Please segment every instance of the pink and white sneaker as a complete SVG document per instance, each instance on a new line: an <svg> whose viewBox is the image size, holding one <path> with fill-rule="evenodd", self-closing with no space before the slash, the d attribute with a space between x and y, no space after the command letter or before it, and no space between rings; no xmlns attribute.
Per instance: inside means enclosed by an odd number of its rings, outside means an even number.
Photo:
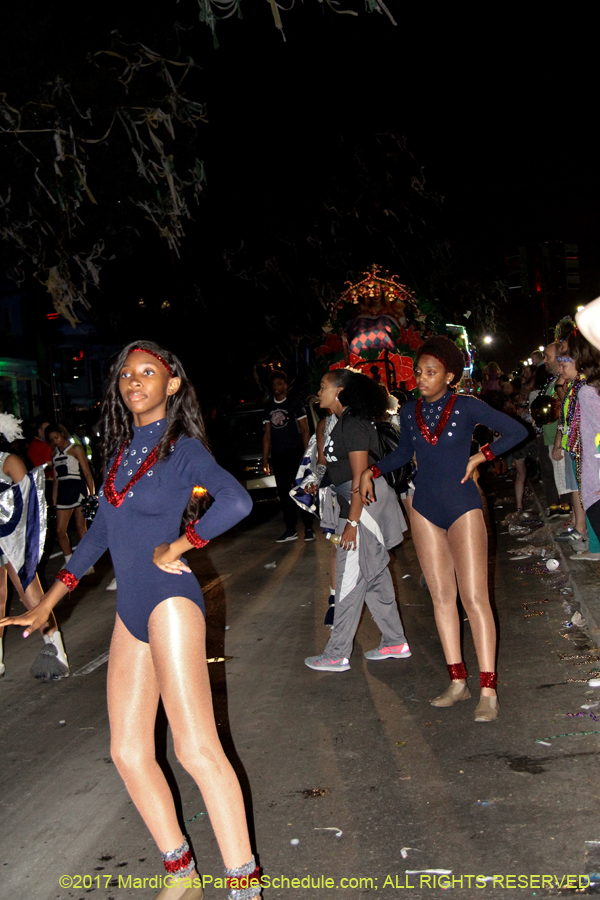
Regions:
<svg viewBox="0 0 600 900"><path fill-rule="evenodd" d="M404 643L396 646L386 646L368 651L364 654L365 658L371 660L378 660L390 658L407 658L411 656L411 652L408 643Z"/></svg>
<svg viewBox="0 0 600 900"><path fill-rule="evenodd" d="M340 672L350 670L349 659L344 657L336 659L329 658L322 654L323 655L304 658L305 665L312 669L320 671L336 671Z"/></svg>

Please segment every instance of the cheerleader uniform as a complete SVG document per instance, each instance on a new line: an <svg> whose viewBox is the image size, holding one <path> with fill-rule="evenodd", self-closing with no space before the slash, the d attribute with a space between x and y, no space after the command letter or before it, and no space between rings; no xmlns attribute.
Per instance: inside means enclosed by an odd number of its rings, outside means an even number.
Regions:
<svg viewBox="0 0 600 900"><path fill-rule="evenodd" d="M215 501L198 523L186 528L186 536L196 546L201 546L231 528L251 512L252 502L247 492L232 475L221 468L199 440L181 436L172 446L170 455L161 462L153 462L153 452L166 427L166 418L148 425L133 428L133 440L121 450L110 467L107 479L99 493L98 509L91 527L79 544L68 564L56 577L73 590L78 581L106 550L110 551L117 581L117 613L129 632L140 641L149 642L148 623L152 610L165 599L182 596L191 600L205 613L203 595L196 577L192 573L172 574L159 569L153 562L154 549L161 543L173 543L180 535L181 521L195 485L203 486Z"/></svg>
<svg viewBox="0 0 600 900"><path fill-rule="evenodd" d="M72 445L62 451L57 451L53 459L53 464L58 484L57 500L56 509L73 509L79 506L87 494L87 486L82 476L80 465L76 457L68 452Z"/></svg>
<svg viewBox="0 0 600 900"><path fill-rule="evenodd" d="M402 406L400 438L397 448L376 464L382 476L404 465L416 454L417 460L417 473L413 478L415 489L413 508L434 525L446 530L467 511L483 508L480 493L472 478L461 484L471 453L472 434L477 424L481 424L502 435L489 447L496 457L527 438L527 429L517 421L480 400L468 395L455 395L449 390L438 400L430 403L425 401L412 401ZM422 433L421 427L431 436L438 435L436 443L430 443ZM421 417L417 418L417 406L421 402Z"/></svg>

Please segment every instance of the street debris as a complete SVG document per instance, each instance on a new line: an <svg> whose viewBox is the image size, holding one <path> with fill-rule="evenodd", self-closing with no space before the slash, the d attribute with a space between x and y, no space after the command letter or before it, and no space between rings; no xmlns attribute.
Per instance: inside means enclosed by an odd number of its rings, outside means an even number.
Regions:
<svg viewBox="0 0 600 900"><path fill-rule="evenodd" d="M452 870L438 869L427 869L423 870L405 870L405 875L427 874L450 875L452 874Z"/></svg>
<svg viewBox="0 0 600 900"><path fill-rule="evenodd" d="M549 741L559 738L567 737L572 736L578 737L583 736L587 736L600 734L600 731L593 731L591 732L565 733L549 736L544 739L536 739L536 743L546 744Z"/></svg>
<svg viewBox="0 0 600 900"><path fill-rule="evenodd" d="M199 812L191 818L187 820L185 820L185 824L187 824L194 821L199 818L204 816L208 816L208 812Z"/></svg>
<svg viewBox="0 0 600 900"><path fill-rule="evenodd" d="M302 794L304 798L317 797L321 797L331 794L330 789L326 788L314 788L310 789L307 789L295 792Z"/></svg>
<svg viewBox="0 0 600 900"><path fill-rule="evenodd" d="M336 826L331 826L329 827L315 827L314 830L319 831L332 831L336 832L334 837L338 838L343 835L343 831Z"/></svg>
<svg viewBox="0 0 600 900"><path fill-rule="evenodd" d="M408 856L408 851L422 852L424 852L417 848L406 847L402 847L400 852L403 859L406 859Z"/></svg>
<svg viewBox="0 0 600 900"><path fill-rule="evenodd" d="M267 569L274 569L277 567L277 563L274 561L270 563L265 565L264 568Z"/></svg>
<svg viewBox="0 0 600 900"><path fill-rule="evenodd" d="M595 722L600 721L600 717L595 714L591 712L573 712L564 714L568 717L589 717Z"/></svg>

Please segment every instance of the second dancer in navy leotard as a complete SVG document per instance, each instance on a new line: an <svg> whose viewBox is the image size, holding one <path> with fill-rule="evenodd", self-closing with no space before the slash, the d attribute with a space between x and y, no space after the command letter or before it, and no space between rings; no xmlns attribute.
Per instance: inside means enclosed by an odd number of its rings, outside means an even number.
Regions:
<svg viewBox="0 0 600 900"><path fill-rule="evenodd" d="M479 491L471 476L478 465L508 450L527 436L526 429L518 422L473 397L456 395L450 389L460 381L463 369L463 357L456 345L446 337L429 338L420 348L416 361L416 374L422 399L404 404L401 414L401 434L398 447L380 462L364 472L361 478L361 495L366 505L374 501L373 478L397 469L416 455L418 471L414 479L415 488L410 521L417 554L433 600L435 617L451 680L450 686L431 702L436 706L449 706L470 696L460 642L460 623L457 605L457 582L461 600L469 619L480 670L481 700L475 711L475 721L491 721L497 717L499 708L496 693L496 631L488 593L487 534ZM478 422L501 434L490 449L487 445L474 456L470 456L473 431Z"/></svg>

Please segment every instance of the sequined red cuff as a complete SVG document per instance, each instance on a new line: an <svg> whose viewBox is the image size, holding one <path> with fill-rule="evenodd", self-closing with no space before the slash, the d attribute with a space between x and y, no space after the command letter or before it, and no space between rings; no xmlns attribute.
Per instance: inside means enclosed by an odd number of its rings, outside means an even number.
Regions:
<svg viewBox="0 0 600 900"><path fill-rule="evenodd" d="M229 891L236 890L243 890L252 887L256 887L261 884L260 873L260 868L257 866L251 874L230 877L226 878L227 888Z"/></svg>
<svg viewBox="0 0 600 900"><path fill-rule="evenodd" d="M451 664L447 665L447 667L451 680L460 680L465 679L468 677L466 668L463 661L457 664Z"/></svg>
<svg viewBox="0 0 600 900"><path fill-rule="evenodd" d="M163 863L167 873L175 875L187 869L190 863L193 859L192 851L189 849L177 858L172 860L163 859Z"/></svg>
<svg viewBox="0 0 600 900"><path fill-rule="evenodd" d="M496 690L497 686L497 672L480 672L480 688L490 688Z"/></svg>
<svg viewBox="0 0 600 900"><path fill-rule="evenodd" d="M67 586L69 592L73 591L77 586L79 582L77 578L71 573L65 569L61 569L57 574L55 580L60 581Z"/></svg>
<svg viewBox="0 0 600 900"><path fill-rule="evenodd" d="M380 469L377 465L373 464L373 465L369 466L370 472L371 470L374 479L379 478L381 475Z"/></svg>
<svg viewBox="0 0 600 900"><path fill-rule="evenodd" d="M487 461L492 461L496 458L488 443L480 448L480 451L484 456Z"/></svg>
<svg viewBox="0 0 600 900"><path fill-rule="evenodd" d="M210 541L202 539L195 530L194 526L198 520L197 519L195 523L190 523L185 530L185 535L189 542L195 547L199 549L207 545Z"/></svg>

